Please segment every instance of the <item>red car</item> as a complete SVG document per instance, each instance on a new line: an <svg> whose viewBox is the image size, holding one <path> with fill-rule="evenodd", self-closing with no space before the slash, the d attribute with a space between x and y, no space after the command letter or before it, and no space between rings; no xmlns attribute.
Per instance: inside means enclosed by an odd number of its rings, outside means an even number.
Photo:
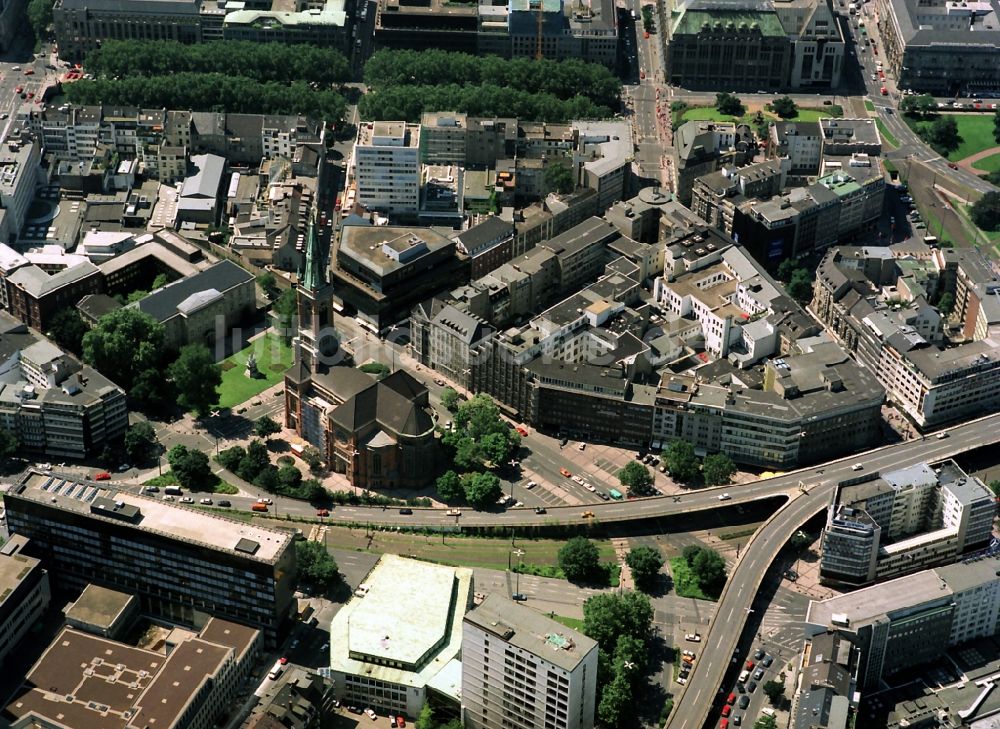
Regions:
<svg viewBox="0 0 1000 729"><path fill-rule="evenodd" d="M731 692L728 696L726 702L728 705L732 705L736 702L737 695L735 692Z"/></svg>
<svg viewBox="0 0 1000 729"><path fill-rule="evenodd" d="M323 508L325 509L319 509L316 513L318 517L328 517L330 512L328 511L330 510Z"/></svg>
<svg viewBox="0 0 1000 729"><path fill-rule="evenodd" d="M568 478L572 476L571 472L569 471L565 468L559 468L561 475Z"/></svg>
<svg viewBox="0 0 1000 729"><path fill-rule="evenodd" d="M727 717L730 715L732 708L729 704L723 706L721 713L722 718L723 717Z"/></svg>
<svg viewBox="0 0 1000 729"><path fill-rule="evenodd" d="M720 729L728 729L729 724L729 720L727 718L723 718L720 723L719 728Z"/></svg>
<svg viewBox="0 0 1000 729"><path fill-rule="evenodd" d="M287 657L281 657L278 662L282 665L287 665L288 661Z"/></svg>
<svg viewBox="0 0 1000 729"><path fill-rule="evenodd" d="M745 667L747 671L751 671L755 668L755 664L753 660L747 660Z"/></svg>
<svg viewBox="0 0 1000 729"><path fill-rule="evenodd" d="M19 85L15 87L15 93L18 94L22 93L23 89L23 85Z"/></svg>
<svg viewBox="0 0 1000 729"><path fill-rule="evenodd" d="M948 163L948 167L954 170L958 170L959 169L957 164L953 163Z"/></svg>
<svg viewBox="0 0 1000 729"><path fill-rule="evenodd" d="M403 728L407 725L403 716L398 716L396 717L397 727Z"/></svg>
<svg viewBox="0 0 1000 729"><path fill-rule="evenodd" d="M95 475L94 478L97 481L111 480L111 474L107 472L100 472Z"/></svg>
<svg viewBox="0 0 1000 729"><path fill-rule="evenodd" d="M523 437L527 437L528 435L528 431L522 426L518 426L514 429Z"/></svg>

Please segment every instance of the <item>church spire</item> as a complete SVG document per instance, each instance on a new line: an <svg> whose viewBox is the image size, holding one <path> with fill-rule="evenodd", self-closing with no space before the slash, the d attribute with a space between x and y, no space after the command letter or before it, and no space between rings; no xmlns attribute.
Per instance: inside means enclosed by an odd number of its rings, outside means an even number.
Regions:
<svg viewBox="0 0 1000 729"><path fill-rule="evenodd" d="M323 271L323 259L316 233L315 214L311 213L307 224L305 260L302 273L300 277L302 287L313 292L323 287L326 281Z"/></svg>

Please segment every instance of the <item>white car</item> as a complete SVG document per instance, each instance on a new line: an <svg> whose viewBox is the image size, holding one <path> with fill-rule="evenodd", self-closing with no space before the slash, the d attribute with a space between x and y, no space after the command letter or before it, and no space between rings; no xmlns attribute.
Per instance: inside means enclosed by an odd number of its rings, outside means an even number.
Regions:
<svg viewBox="0 0 1000 729"><path fill-rule="evenodd" d="M730 500L731 498L730 494L726 493L723 493L718 496L718 500L723 501Z"/></svg>
<svg viewBox="0 0 1000 729"><path fill-rule="evenodd" d="M596 492L596 488L592 485L588 483L583 484L587 490L591 492Z"/></svg>
<svg viewBox="0 0 1000 729"><path fill-rule="evenodd" d="M852 465L852 471L858 471L863 470L863 464L859 463L855 463L857 464Z"/></svg>
<svg viewBox="0 0 1000 729"><path fill-rule="evenodd" d="M203 498L199 500L202 505L212 505L213 503L212 499L210 498Z"/></svg>
<svg viewBox="0 0 1000 729"><path fill-rule="evenodd" d="M373 721L377 719L377 716L375 712L370 708L365 708L364 713Z"/></svg>
<svg viewBox="0 0 1000 729"><path fill-rule="evenodd" d="M190 504L194 503L194 499L188 496L185 496L180 499L180 503L186 504Z"/></svg>
<svg viewBox="0 0 1000 729"><path fill-rule="evenodd" d="M166 501L174 501L174 496L168 494L163 496L163 500Z"/></svg>
<svg viewBox="0 0 1000 729"><path fill-rule="evenodd" d="M525 486L526 489L530 490L536 487L537 483L533 480L529 480Z"/></svg>
<svg viewBox="0 0 1000 729"><path fill-rule="evenodd" d="M584 483L583 479L579 476L574 474L571 478L571 480L578 484L583 485Z"/></svg>
<svg viewBox="0 0 1000 729"><path fill-rule="evenodd" d="M696 633L695 633L685 635L685 640L692 642L701 642L701 638L700 634Z"/></svg>
<svg viewBox="0 0 1000 729"><path fill-rule="evenodd" d="M258 503L261 503L269 505L273 504L273 502L270 498L264 497L262 497L258 499Z"/></svg>

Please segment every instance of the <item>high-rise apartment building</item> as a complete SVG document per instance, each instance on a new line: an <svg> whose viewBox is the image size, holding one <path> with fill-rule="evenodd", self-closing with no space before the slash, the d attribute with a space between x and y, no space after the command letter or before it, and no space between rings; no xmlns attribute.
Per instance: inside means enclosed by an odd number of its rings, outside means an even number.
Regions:
<svg viewBox="0 0 1000 729"><path fill-rule="evenodd" d="M363 124L359 127L353 160L358 202L371 210L386 214L404 215L416 215L419 209L420 177L420 127L402 122L383 121Z"/></svg>
<svg viewBox="0 0 1000 729"><path fill-rule="evenodd" d="M474 610L465 616L462 645L462 692L464 725L473 729L589 729L594 725L598 654L597 642L533 610L496 594L491 594Z"/></svg>
<svg viewBox="0 0 1000 729"><path fill-rule="evenodd" d="M920 572L825 600L811 602L806 619L806 633L814 635L830 630L838 630L849 635L862 651L857 674L857 686L864 691L878 687L883 677L935 660L951 646L997 634L1000 617L1000 556L977 556L962 562Z"/></svg>
<svg viewBox="0 0 1000 729"><path fill-rule="evenodd" d="M297 566L292 536L289 532L255 526L240 521L63 476L31 470L4 496L10 530L31 539L31 551L50 570L56 589L81 589L91 582L139 595L143 610L179 622L203 626L211 615L234 620L261 630L272 645L296 606L293 597Z"/></svg>
<svg viewBox="0 0 1000 729"><path fill-rule="evenodd" d="M0 548L0 665L10 652L42 618L49 605L50 591L48 575L38 559L20 553L29 541L20 535L15 535Z"/></svg>
<svg viewBox="0 0 1000 729"><path fill-rule="evenodd" d="M843 484L830 510L824 535L820 574L825 581L848 584L864 584L948 562L964 552L988 543L996 510L994 497L979 479L966 474L951 460L931 465L923 463L873 477L861 482Z"/></svg>

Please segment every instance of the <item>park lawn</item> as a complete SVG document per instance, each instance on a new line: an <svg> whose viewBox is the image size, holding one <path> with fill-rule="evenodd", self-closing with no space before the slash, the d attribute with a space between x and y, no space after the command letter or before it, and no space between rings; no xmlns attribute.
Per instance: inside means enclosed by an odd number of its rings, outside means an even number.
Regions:
<svg viewBox="0 0 1000 729"><path fill-rule="evenodd" d="M972 164L972 167L978 170L989 172L994 172L1000 170L1000 153L980 159Z"/></svg>
<svg viewBox="0 0 1000 729"><path fill-rule="evenodd" d="M558 566L558 550L566 543L562 540L516 538L513 548L510 538L483 538L450 534L434 534L382 531L376 530L370 548L363 528L350 528L330 525L327 530L327 544L332 548L398 554L454 566L506 570L508 566L508 558L514 548L524 551L520 558L515 554L511 555L512 565L516 566L519 558L524 564ZM594 540L598 547L602 563L615 560L615 549L609 540Z"/></svg>
<svg viewBox="0 0 1000 729"><path fill-rule="evenodd" d="M218 404L220 408L232 408L243 403L283 380L284 372L292 365L293 353L280 337L270 334L252 342L249 346L226 359L222 364L222 382L219 388L219 399ZM247 359L252 352L256 355L258 369L263 377L252 380L244 375Z"/></svg>
<svg viewBox="0 0 1000 729"><path fill-rule="evenodd" d="M584 620L558 615L553 615L552 618L565 626L578 631L582 632L584 624Z"/></svg>
<svg viewBox="0 0 1000 729"><path fill-rule="evenodd" d="M867 99L864 101L864 105L867 111L874 112L875 110L875 106L873 102Z"/></svg>
<svg viewBox="0 0 1000 729"><path fill-rule="evenodd" d="M957 149L948 154L947 158L951 161L956 162L979 152L997 146L993 133L994 126L993 122L994 118L992 114L950 114L944 116L955 120L961 141ZM909 126L918 132L924 125L930 125L933 121L916 120L904 114L903 117Z"/></svg>
<svg viewBox="0 0 1000 729"><path fill-rule="evenodd" d="M669 560L670 569L673 581L675 594L681 597L715 601L716 600L703 592L695 575L691 571L684 557L674 557Z"/></svg>
<svg viewBox="0 0 1000 729"><path fill-rule="evenodd" d="M694 120L701 121L732 121L751 124L755 114L748 113L740 117L722 114L714 107L691 107L685 111L681 117L682 122ZM833 116L831 112L826 110L809 108L799 108L796 116L782 121L791 122L809 122ZM778 116L765 110L763 113L765 118L770 121L780 120Z"/></svg>
<svg viewBox="0 0 1000 729"><path fill-rule="evenodd" d="M833 116L831 112L819 109L805 108L800 107L796 116L783 120L787 122L812 122ZM764 116L769 116L766 111Z"/></svg>

